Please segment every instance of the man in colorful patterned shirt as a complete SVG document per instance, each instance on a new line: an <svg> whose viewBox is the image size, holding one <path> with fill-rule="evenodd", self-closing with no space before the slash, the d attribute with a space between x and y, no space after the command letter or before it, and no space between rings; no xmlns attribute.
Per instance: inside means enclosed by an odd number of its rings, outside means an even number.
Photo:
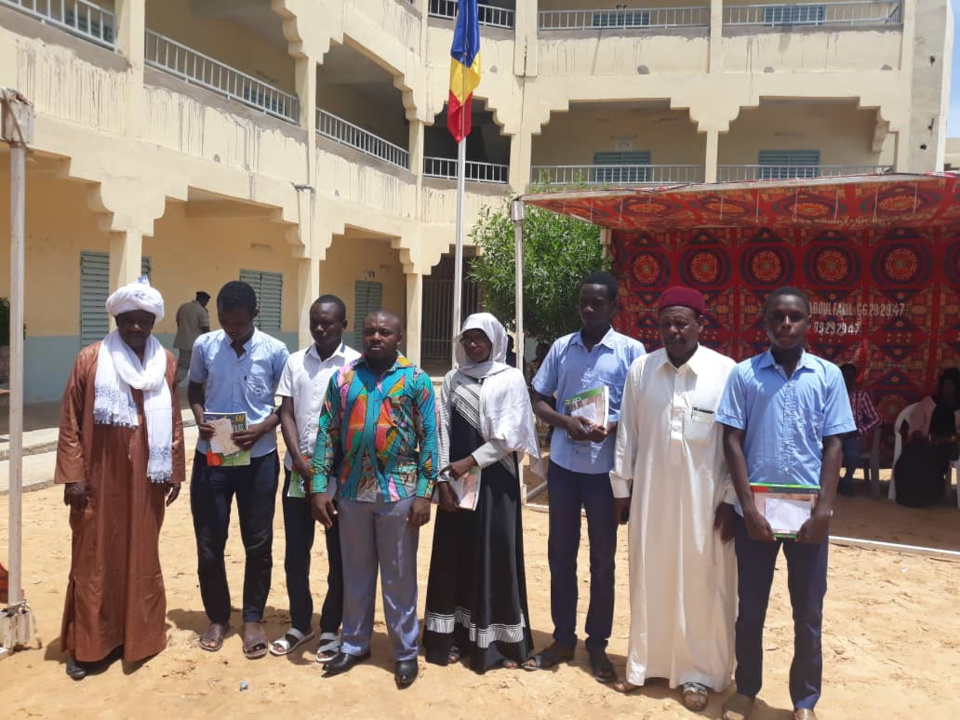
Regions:
<svg viewBox="0 0 960 720"><path fill-rule="evenodd" d="M849 362L840 367L847 390L857 430L842 436L842 454L845 471L839 482L838 492L846 497L855 495L853 485L853 476L860 463L863 449L871 446L874 432L880 428L882 420L870 395L857 385L858 368Z"/></svg>
<svg viewBox="0 0 960 720"><path fill-rule="evenodd" d="M329 480L339 481L339 518L344 587L344 605L341 652L325 666L327 675L341 674L370 656L378 565L383 588L384 612L396 659L395 682L401 689L415 682L418 672L417 559L419 528L430 520L430 501L438 471L435 402L431 379L397 351L402 335L399 317L384 309L366 316L362 329L364 355L342 369L332 378L319 421L310 501L316 517L329 528L334 505L326 491ZM343 457L337 477L332 479L337 448L342 449Z"/></svg>

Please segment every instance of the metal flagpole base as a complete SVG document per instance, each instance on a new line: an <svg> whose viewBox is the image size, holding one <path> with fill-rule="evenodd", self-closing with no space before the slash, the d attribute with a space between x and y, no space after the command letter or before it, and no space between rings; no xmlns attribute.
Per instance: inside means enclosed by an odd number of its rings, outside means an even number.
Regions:
<svg viewBox="0 0 960 720"><path fill-rule="evenodd" d="M13 605L0 612L0 660L9 657L19 650L29 649L32 641L34 621L28 602L24 601L17 605ZM36 648L40 647L39 640L36 640Z"/></svg>

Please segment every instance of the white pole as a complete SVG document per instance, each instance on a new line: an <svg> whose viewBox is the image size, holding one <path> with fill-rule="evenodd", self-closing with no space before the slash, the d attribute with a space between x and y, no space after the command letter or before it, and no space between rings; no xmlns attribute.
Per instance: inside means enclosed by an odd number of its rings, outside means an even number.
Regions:
<svg viewBox="0 0 960 720"><path fill-rule="evenodd" d="M522 200L516 198L511 205L511 219L514 225L515 255L515 335L517 368L523 373L524 349L523 312L523 281L522 224L524 217L524 206ZM518 469L518 478L521 489L521 502L525 505L528 498L526 488L522 464ZM540 458L529 458L530 463L539 462Z"/></svg>
<svg viewBox="0 0 960 720"><path fill-rule="evenodd" d="M26 148L22 142L12 141L11 146L11 243L10 320L9 325L10 341L9 472L9 606L18 606L22 601L22 443L23 381L24 263Z"/></svg>
<svg viewBox="0 0 960 720"><path fill-rule="evenodd" d="M458 144L457 183L457 205L456 224L453 317L452 322L452 343L451 347L452 357L452 367L456 367L456 338L459 334L462 320L462 286L463 264L464 219L465 211L465 174L466 152L466 135Z"/></svg>

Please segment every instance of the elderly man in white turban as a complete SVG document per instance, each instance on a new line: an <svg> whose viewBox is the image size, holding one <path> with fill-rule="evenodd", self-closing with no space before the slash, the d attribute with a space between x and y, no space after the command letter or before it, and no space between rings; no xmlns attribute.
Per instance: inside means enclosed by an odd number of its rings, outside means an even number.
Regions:
<svg viewBox="0 0 960 720"><path fill-rule="evenodd" d="M156 654L165 648L165 593L159 558L159 535L166 508L177 498L185 473L182 425L176 390L176 360L151 334L154 324L165 316L161 294L143 278L114 292L106 301L106 311L116 319L117 330L79 352L63 394L55 480L64 486L64 502L71 507L72 558L62 626L61 647L67 654L67 675L81 680L93 664L120 656L127 662L137 662Z"/></svg>

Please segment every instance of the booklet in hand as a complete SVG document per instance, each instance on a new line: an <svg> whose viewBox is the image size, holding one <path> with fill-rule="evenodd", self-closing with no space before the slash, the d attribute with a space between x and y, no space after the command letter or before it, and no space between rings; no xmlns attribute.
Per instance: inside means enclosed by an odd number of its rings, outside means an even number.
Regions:
<svg viewBox="0 0 960 720"><path fill-rule="evenodd" d="M477 507L479 498L481 470L477 467L472 467L468 473L457 479L451 479L447 481L457 498L460 509L464 510L475 511ZM439 486L436 486L433 495L433 502L439 503Z"/></svg>
<svg viewBox="0 0 960 720"><path fill-rule="evenodd" d="M797 485L751 484L751 488L757 508L767 520L776 537L785 538L795 538L801 527L811 517L819 496L819 487Z"/></svg>
<svg viewBox="0 0 960 720"><path fill-rule="evenodd" d="M214 467L233 467L250 465L250 451L241 449L237 446L232 437L233 433L247 429L247 417L245 412L230 413L204 412L204 421L213 426L213 435L209 442L209 449L206 455L208 465Z"/></svg>
<svg viewBox="0 0 960 720"><path fill-rule="evenodd" d="M565 398L564 405L567 415L583 418L596 427L606 427L609 415L609 387L602 386Z"/></svg>

